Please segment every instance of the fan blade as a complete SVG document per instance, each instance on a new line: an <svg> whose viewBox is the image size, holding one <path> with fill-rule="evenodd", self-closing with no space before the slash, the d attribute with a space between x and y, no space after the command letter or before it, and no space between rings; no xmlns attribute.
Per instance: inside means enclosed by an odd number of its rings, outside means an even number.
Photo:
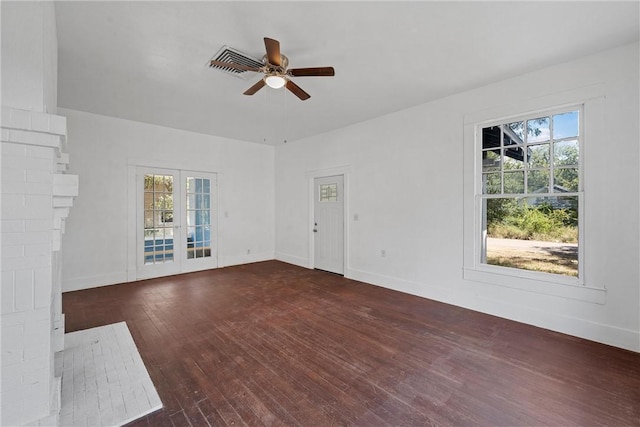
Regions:
<svg viewBox="0 0 640 427"><path fill-rule="evenodd" d="M301 100L305 100L310 98L310 95L293 82L291 80L287 80L286 87L286 88L294 94Z"/></svg>
<svg viewBox="0 0 640 427"><path fill-rule="evenodd" d="M210 67L216 66L224 68L230 68L247 71L259 72L262 71L258 68L251 67L239 64L219 61L214 60L210 60Z"/></svg>
<svg viewBox="0 0 640 427"><path fill-rule="evenodd" d="M281 60L280 45L279 41L265 37L264 39L268 62L273 65L277 66L281 66Z"/></svg>
<svg viewBox="0 0 640 427"><path fill-rule="evenodd" d="M260 79L259 81L243 93L245 95L252 95L254 94L263 87L265 86L265 82L264 79Z"/></svg>
<svg viewBox="0 0 640 427"><path fill-rule="evenodd" d="M335 71L333 67L315 67L311 68L300 68L290 69L286 72L291 76L295 77L312 76L335 76Z"/></svg>

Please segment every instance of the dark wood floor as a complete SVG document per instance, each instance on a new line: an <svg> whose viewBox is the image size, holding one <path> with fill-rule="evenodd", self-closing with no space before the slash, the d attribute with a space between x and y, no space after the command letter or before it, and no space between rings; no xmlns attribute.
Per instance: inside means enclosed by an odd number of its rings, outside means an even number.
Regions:
<svg viewBox="0 0 640 427"><path fill-rule="evenodd" d="M274 261L67 293L62 297L68 332L126 320L165 408L131 424L136 426L281 425L319 426L342 425L376 426L471 425L499 426L640 425L640 354L626 351L335 276Z"/></svg>

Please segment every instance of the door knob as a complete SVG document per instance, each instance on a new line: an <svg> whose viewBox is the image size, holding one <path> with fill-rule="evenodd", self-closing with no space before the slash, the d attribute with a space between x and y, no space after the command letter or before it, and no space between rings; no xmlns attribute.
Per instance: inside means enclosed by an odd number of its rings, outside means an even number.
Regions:
<svg viewBox="0 0 640 427"><path fill-rule="evenodd" d="M316 233L317 231L317 222L315 223L314 224L313 232Z"/></svg>

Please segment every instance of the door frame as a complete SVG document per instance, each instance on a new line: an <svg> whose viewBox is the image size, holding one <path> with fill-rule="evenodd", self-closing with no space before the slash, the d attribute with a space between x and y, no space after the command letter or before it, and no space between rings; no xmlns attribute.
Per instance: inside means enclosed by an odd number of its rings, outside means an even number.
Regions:
<svg viewBox="0 0 640 427"><path fill-rule="evenodd" d="M350 197L350 182L351 166L348 165L317 170L307 171L305 174L308 184L308 263L307 267L311 269L315 269L315 255L314 234L313 230L315 211L315 179L339 175L343 175L343 187L344 207L343 211L344 221L344 233L343 240L344 254L343 252L344 277L351 278L349 257L350 251L349 249L350 223L349 219L350 215L349 203Z"/></svg>

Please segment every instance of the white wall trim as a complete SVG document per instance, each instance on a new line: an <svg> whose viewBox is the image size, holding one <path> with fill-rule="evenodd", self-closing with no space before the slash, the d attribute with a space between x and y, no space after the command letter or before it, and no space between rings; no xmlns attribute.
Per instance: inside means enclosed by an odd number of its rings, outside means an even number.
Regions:
<svg viewBox="0 0 640 427"><path fill-rule="evenodd" d="M105 286L124 283L137 280L135 279L129 280L127 272L116 272L114 273L92 276L85 276L66 280L63 284L63 292L68 292Z"/></svg>
<svg viewBox="0 0 640 427"><path fill-rule="evenodd" d="M366 283L433 300L519 322L618 347L633 351L640 352L640 332L568 316L564 316L542 310L534 310L526 307L513 305L495 299L485 298L480 295L475 295L475 303L460 304L461 299L455 290L431 284L421 283L359 270L352 269L348 272L350 278Z"/></svg>
<svg viewBox="0 0 640 427"><path fill-rule="evenodd" d="M225 258L223 263L224 267L246 264L265 261L271 260L275 259L273 252L267 251L268 252L263 252L252 254L241 255L231 256Z"/></svg>
<svg viewBox="0 0 640 427"><path fill-rule="evenodd" d="M308 268L309 264L308 258L287 254L280 252L275 252L275 258L276 260L284 262L298 266Z"/></svg>

